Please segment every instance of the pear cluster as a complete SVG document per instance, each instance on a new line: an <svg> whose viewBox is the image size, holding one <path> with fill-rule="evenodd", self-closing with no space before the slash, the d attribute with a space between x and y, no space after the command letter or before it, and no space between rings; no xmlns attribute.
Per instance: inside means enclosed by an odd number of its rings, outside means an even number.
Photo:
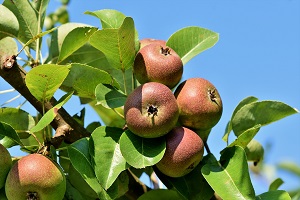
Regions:
<svg viewBox="0 0 300 200"><path fill-rule="evenodd" d="M171 177L180 177L185 175L192 171L199 163L202 159L204 152L204 144L212 128L217 124L221 117L223 108L220 96L214 85L204 78L190 78L180 83L183 73L183 64L181 58L172 48L168 46L164 40L148 39L144 39L140 41L140 49L135 58L133 69L134 74L140 85L128 96L124 106L124 113L126 124L129 130L140 137L149 138L166 137L166 150L164 156L156 165L160 172Z"/></svg>

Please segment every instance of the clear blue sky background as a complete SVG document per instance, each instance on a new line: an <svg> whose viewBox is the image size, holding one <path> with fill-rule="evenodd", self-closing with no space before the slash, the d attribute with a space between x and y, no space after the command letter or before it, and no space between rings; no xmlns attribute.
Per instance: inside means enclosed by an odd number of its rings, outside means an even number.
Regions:
<svg viewBox="0 0 300 200"><path fill-rule="evenodd" d="M172 33L187 26L198 26L207 28L220 34L219 42L212 48L195 57L185 66L183 80L192 77L203 77L212 82L217 88L223 100L224 110L221 120L212 131L208 143L213 153L218 157L220 151L227 145L221 139L228 121L236 105L247 96L254 96L262 100L278 100L300 109L300 0L266 0L262 1L256 0L227 0L193 1L189 0L183 1L120 1L112 0L108 1L94 0L81 1L71 0L69 7L71 21L84 23L99 27L99 20L94 17L82 14L86 11L93 11L103 9L116 9L133 18L140 38L154 38L167 40ZM272 165L287 160L292 160L300 166L300 115L296 114L262 128L255 138L264 145L271 143L272 147L267 152L265 162ZM280 177L286 182L279 189L291 189L300 185L300 180L286 173L279 171L275 178ZM253 183L257 194L268 191L268 183L264 180L253 177ZM74 102L66 105L66 109L74 114L80 111L81 107L78 100L74 98ZM49 12L55 10L60 5L58 1L51 0ZM97 120L97 115L93 112L85 118L89 122ZM10 88L0 80L0 90ZM1 104L5 100L1 95ZM15 149L11 153L18 153Z"/></svg>

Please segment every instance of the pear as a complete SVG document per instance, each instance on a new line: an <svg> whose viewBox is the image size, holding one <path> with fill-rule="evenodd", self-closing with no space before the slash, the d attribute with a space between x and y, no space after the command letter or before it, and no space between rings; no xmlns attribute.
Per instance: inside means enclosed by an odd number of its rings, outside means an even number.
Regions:
<svg viewBox="0 0 300 200"><path fill-rule="evenodd" d="M0 145L0 190L3 186L4 187L7 175L8 174L10 169L11 169L12 163L11 155L10 154L6 148L1 144Z"/></svg>
<svg viewBox="0 0 300 200"><path fill-rule="evenodd" d="M124 105L124 113L126 124L129 130L135 134L141 137L148 138L154 138L162 136L168 133L176 124L179 116L179 112L176 100L174 95L170 89L166 86L160 83L154 82L150 82L139 86L128 96Z"/></svg>
<svg viewBox="0 0 300 200"><path fill-rule="evenodd" d="M56 163L45 156L40 154L30 154L23 157L14 164L8 174L7 179L5 185L5 190L8 200L21 200L25 199L36 200L59 200L63 199L66 189L66 179L64 174L60 167Z"/></svg>
<svg viewBox="0 0 300 200"><path fill-rule="evenodd" d="M198 134L191 130L185 127L176 127L170 131L166 136L166 149L165 153L163 157L156 165L159 171L168 176L173 177L180 177L185 175L191 172L199 163L202 160L204 152L204 144L202 140L198 135Z"/></svg>

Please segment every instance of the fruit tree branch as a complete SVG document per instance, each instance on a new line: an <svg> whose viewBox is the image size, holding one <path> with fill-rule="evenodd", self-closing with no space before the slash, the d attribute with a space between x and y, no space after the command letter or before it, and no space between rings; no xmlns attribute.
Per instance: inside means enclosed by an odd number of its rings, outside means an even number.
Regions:
<svg viewBox="0 0 300 200"><path fill-rule="evenodd" d="M48 102L43 103L37 100L30 92L25 83L26 71L16 63L16 56L9 56L1 63L0 70L0 76L21 94L28 101L32 104L39 113L43 114L43 111L46 112L52 108L56 104L57 100L53 98ZM80 125L67 113L65 109L62 108L58 110L58 113L54 120L51 123L51 125L56 131L55 135L50 142L53 146L57 148L61 143L63 141L68 142L66 143L71 143L83 137L89 136L90 134L85 128Z"/></svg>

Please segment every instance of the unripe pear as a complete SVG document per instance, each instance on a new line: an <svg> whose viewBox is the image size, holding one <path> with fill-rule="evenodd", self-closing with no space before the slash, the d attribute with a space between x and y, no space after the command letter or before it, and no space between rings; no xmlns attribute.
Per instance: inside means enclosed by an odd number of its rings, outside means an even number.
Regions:
<svg viewBox="0 0 300 200"><path fill-rule="evenodd" d="M178 118L179 112L176 100L174 95L170 89L166 86L160 83L154 82L150 82L139 86L128 96L126 101L124 105L124 114L127 126L130 131L137 135L141 137L148 138L154 138L162 136L166 134L176 125Z"/></svg>
<svg viewBox="0 0 300 200"><path fill-rule="evenodd" d="M262 160L263 160L264 153L264 149L263 147L257 140L253 139L248 143L248 144L245 149L245 151L247 158L248 161L253 161L253 162L255 166Z"/></svg>
<svg viewBox="0 0 300 200"><path fill-rule="evenodd" d="M30 154L23 157L14 164L11 169L7 177L5 188L6 195L9 200L21 200L25 199L40 200L59 200L63 199L66 189L66 179L64 174L61 169L58 165L48 158L40 154Z"/></svg>
<svg viewBox="0 0 300 200"><path fill-rule="evenodd" d="M214 85L207 80L202 78L190 78L179 85L176 89L174 94L177 100L178 105L180 112L179 121L182 125L198 131L208 131L217 124L221 117L223 108L221 98L217 90Z"/></svg>
<svg viewBox="0 0 300 200"><path fill-rule="evenodd" d="M199 163L202 160L204 151L204 144L202 140L197 133L185 127L176 127L170 131L166 136L166 149L165 153L163 157L156 165L159 171L168 176L173 177L180 177L185 175L192 171Z"/></svg>
<svg viewBox="0 0 300 200"><path fill-rule="evenodd" d="M178 84L182 77L183 71L183 64L181 59L177 53L171 48L161 44L156 43L152 43L140 49L135 58L133 69L136 79L142 84L149 82L158 82L163 84L171 88L175 87Z"/></svg>
<svg viewBox="0 0 300 200"><path fill-rule="evenodd" d="M166 41L164 40L149 38L143 38L145 39L141 39L140 42L140 49L150 44L156 43L162 45L166 45Z"/></svg>
<svg viewBox="0 0 300 200"><path fill-rule="evenodd" d="M12 164L12 161L11 156L7 149L1 144L0 145L0 189L5 185L5 181L8 173L11 168Z"/></svg>

